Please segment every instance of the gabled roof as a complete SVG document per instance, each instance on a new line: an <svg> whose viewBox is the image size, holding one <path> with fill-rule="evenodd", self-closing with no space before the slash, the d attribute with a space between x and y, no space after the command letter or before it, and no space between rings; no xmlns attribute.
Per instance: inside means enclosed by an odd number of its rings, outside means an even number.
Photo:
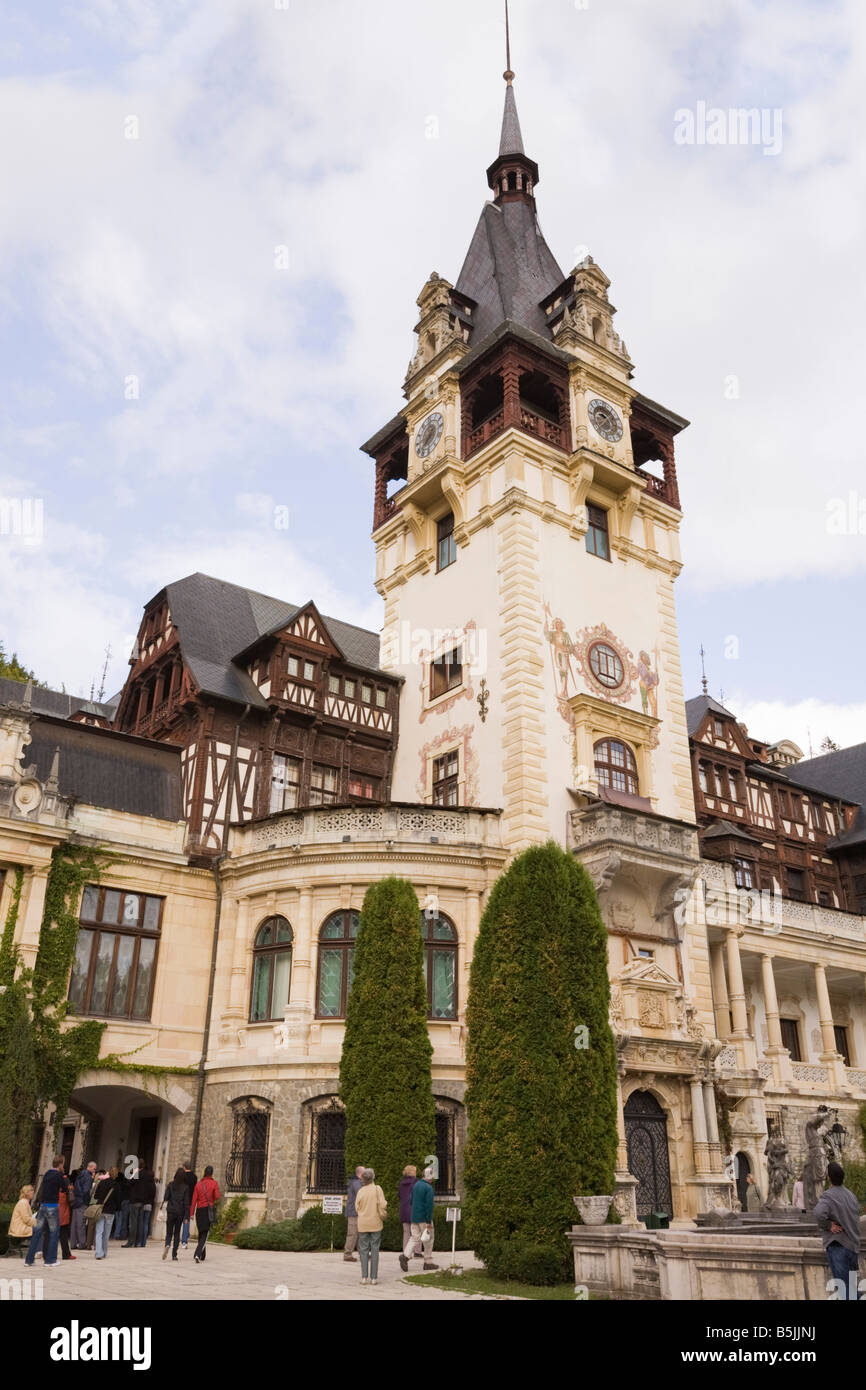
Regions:
<svg viewBox="0 0 866 1390"><path fill-rule="evenodd" d="M201 573L197 573L165 586L172 619L177 629L182 655L201 691L234 702L264 708L268 703L237 660L262 637L278 631L289 623L308 604L296 605ZM321 619L331 639L348 664L372 671L379 671L379 635L373 632L323 615Z"/></svg>
<svg viewBox="0 0 866 1390"><path fill-rule="evenodd" d="M866 742L800 762L790 769L791 780L810 788L859 805L860 809L852 829L832 842L834 847L845 847L858 843L866 842Z"/></svg>
<svg viewBox="0 0 866 1390"><path fill-rule="evenodd" d="M755 837L751 835L735 822L723 818L716 821L706 829L701 831L702 838L725 838L733 836L740 838L755 844L760 843Z"/></svg>
<svg viewBox="0 0 866 1390"><path fill-rule="evenodd" d="M709 712L731 719L736 723L736 716L708 695L701 695L685 701L685 706L687 717L687 727L689 736L694 738L703 723L706 716Z"/></svg>

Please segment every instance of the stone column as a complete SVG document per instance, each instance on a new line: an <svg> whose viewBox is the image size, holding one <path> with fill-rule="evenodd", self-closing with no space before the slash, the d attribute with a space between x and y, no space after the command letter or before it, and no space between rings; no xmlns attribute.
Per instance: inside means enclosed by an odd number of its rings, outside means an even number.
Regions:
<svg viewBox="0 0 866 1390"><path fill-rule="evenodd" d="M300 886L296 914L289 1003L284 1012L285 1046L288 1052L303 1056L309 1052L310 1028L315 1012L315 959L312 914L313 895L310 886Z"/></svg>
<svg viewBox="0 0 866 1390"><path fill-rule="evenodd" d="M25 869L17 923L17 944L20 950L24 966L30 969L34 966L38 950L42 919L44 908L49 866Z"/></svg>
<svg viewBox="0 0 866 1390"><path fill-rule="evenodd" d="M769 1049L781 1050L783 1045L779 1014L779 1008L773 969L773 956L769 953L763 953L762 958L762 976L765 1012L767 1024Z"/></svg>
<svg viewBox="0 0 866 1390"><path fill-rule="evenodd" d="M718 1146L720 1142L714 1085L711 1080L705 1080L702 1084L708 1143Z"/></svg>
<svg viewBox="0 0 866 1390"><path fill-rule="evenodd" d="M624 1058L620 1055L617 1060L617 1152L614 1191L614 1204L623 1225L637 1226L636 1199L637 1179L629 1172L622 1086L622 1080L626 1070Z"/></svg>
<svg viewBox="0 0 866 1390"><path fill-rule="evenodd" d="M737 932L733 928L728 930L726 939L728 966L728 973L730 985L730 1002L733 1019L734 1034L741 1037L749 1037L748 1015L746 1007L745 990Z"/></svg>
<svg viewBox="0 0 866 1390"><path fill-rule="evenodd" d="M730 1008L724 962L724 951L722 942L710 945L711 974L716 1036L721 1040L727 1039L731 1030Z"/></svg>
<svg viewBox="0 0 866 1390"><path fill-rule="evenodd" d="M816 963L814 967L819 1019L823 1046L821 1061L834 1061L837 1053L831 1007L826 977L826 970L824 964Z"/></svg>
<svg viewBox="0 0 866 1390"><path fill-rule="evenodd" d="M691 1110L695 1168L698 1173L704 1173L708 1171L708 1152L707 1127L702 1084L700 1078L692 1077L689 1082L691 1094Z"/></svg>

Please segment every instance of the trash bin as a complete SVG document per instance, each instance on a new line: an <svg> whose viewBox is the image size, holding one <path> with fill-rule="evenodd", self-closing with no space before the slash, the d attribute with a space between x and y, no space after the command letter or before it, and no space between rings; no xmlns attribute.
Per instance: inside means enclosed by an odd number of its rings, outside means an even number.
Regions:
<svg viewBox="0 0 866 1390"><path fill-rule="evenodd" d="M654 1211L647 1214L643 1222L648 1230L668 1229L670 1219L667 1213L662 1211Z"/></svg>

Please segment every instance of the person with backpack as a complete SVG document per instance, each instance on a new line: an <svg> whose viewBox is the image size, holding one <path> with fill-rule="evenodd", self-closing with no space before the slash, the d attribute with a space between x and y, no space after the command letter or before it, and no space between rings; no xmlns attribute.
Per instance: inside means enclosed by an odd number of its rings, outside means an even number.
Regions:
<svg viewBox="0 0 866 1390"><path fill-rule="evenodd" d="M85 1220L97 1166L96 1161L92 1161L79 1170L73 1184L70 1203L71 1213L69 1244L75 1250L85 1248L86 1242Z"/></svg>
<svg viewBox="0 0 866 1390"><path fill-rule="evenodd" d="M172 1261L178 1260L178 1248L184 1223L188 1226L190 1201L189 1189L187 1185L185 1168L181 1167L177 1170L171 1183L166 1189L164 1200L166 1211L166 1232L162 1260L167 1258L170 1246L172 1246Z"/></svg>
<svg viewBox="0 0 866 1390"><path fill-rule="evenodd" d="M206 1259L206 1247L209 1230L216 1220L215 1207L221 1196L218 1185L214 1179L212 1164L204 1168L204 1176L195 1186L190 1204L190 1217L195 1216L198 1233L198 1241L193 1259L198 1264Z"/></svg>

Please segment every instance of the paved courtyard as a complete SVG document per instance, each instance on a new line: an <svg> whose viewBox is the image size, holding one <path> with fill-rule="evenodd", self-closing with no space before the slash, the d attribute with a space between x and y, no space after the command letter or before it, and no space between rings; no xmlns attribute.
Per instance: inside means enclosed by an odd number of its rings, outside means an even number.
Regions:
<svg viewBox="0 0 866 1390"><path fill-rule="evenodd" d="M92 1253L78 1251L75 1261L59 1262L53 1269L44 1272L39 1258L28 1271L21 1260L0 1260L0 1278L26 1277L43 1279L43 1299L68 1301L201 1300L217 1299L275 1301L420 1300L465 1300L469 1295L407 1284L400 1270L396 1253L384 1253L380 1258L378 1286L360 1286L360 1265L344 1262L341 1252L295 1253L238 1250L226 1245L209 1246L205 1264L195 1265L192 1246L174 1262L161 1260L162 1246L151 1240L143 1249L124 1249L111 1242L106 1260L97 1262ZM479 1266L472 1253L458 1253L457 1262L466 1270ZM436 1260L442 1267L450 1262L450 1250ZM412 1262L411 1273L421 1272L421 1260Z"/></svg>

